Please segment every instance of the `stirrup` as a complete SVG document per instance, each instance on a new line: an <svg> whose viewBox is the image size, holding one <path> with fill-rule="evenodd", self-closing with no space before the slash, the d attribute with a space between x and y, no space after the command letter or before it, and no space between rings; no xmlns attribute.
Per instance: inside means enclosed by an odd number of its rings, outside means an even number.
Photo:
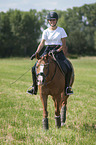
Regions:
<svg viewBox="0 0 96 145"><path fill-rule="evenodd" d="M38 93L34 91L36 90L35 89L34 86L31 86L28 88L27 92L28 94L35 95ZM29 90L31 87L33 89Z"/></svg>
<svg viewBox="0 0 96 145"><path fill-rule="evenodd" d="M66 95L72 95L73 94L73 90L72 87L67 87L66 90ZM69 92L67 92L69 88L70 89L72 90Z"/></svg>

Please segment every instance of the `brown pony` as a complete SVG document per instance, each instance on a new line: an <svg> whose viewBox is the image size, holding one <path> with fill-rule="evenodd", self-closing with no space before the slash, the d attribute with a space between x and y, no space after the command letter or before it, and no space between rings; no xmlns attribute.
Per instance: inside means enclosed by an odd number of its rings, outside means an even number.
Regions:
<svg viewBox="0 0 96 145"><path fill-rule="evenodd" d="M54 60L52 56L48 55L46 58L45 56L38 60L36 67L36 70L37 80L39 88L40 96L43 106L43 129L47 129L49 128L48 123L48 118L47 103L48 95L51 95L54 102L55 110L55 124L58 128L64 125L64 124L66 120L66 116L67 100L69 96L66 96L65 93L65 77L63 73L61 71L57 64ZM72 86L74 79L74 69L71 78L70 85ZM61 117L60 114L60 109L61 111Z"/></svg>

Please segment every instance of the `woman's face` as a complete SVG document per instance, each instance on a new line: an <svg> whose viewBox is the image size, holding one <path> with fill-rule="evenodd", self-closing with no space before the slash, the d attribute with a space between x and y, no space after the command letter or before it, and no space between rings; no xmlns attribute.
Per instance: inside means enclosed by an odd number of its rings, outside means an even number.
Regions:
<svg viewBox="0 0 96 145"><path fill-rule="evenodd" d="M49 22L50 26L54 27L55 25L56 27L57 20L55 19L50 19Z"/></svg>

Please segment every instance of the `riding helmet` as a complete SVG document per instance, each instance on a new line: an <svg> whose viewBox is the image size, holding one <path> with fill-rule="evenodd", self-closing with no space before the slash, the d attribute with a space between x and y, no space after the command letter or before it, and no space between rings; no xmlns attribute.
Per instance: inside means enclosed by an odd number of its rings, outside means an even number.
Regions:
<svg viewBox="0 0 96 145"><path fill-rule="evenodd" d="M58 14L56 12L52 11L48 13L50 14L47 15L47 20L54 19L58 20Z"/></svg>

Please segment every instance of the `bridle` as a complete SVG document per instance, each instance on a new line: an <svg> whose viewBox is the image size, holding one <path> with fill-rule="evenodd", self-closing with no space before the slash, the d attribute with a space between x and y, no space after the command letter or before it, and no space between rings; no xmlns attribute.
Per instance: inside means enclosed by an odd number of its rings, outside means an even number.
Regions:
<svg viewBox="0 0 96 145"><path fill-rule="evenodd" d="M40 72L36 74L37 78L39 77L37 76L42 76L43 77L43 81L42 85L47 85L51 83L54 78L56 73L57 67L56 63L55 64L55 68L54 73L50 80L47 82L47 80L46 80L49 74L50 69L49 71L49 64L51 63L48 58L48 62L44 64L41 64L37 62L38 65L41 66L47 66L48 69L46 74L43 73L45 72ZM56 61L52 60L53 61L55 62ZM37 81L38 83L38 78Z"/></svg>
<svg viewBox="0 0 96 145"><path fill-rule="evenodd" d="M37 62L38 65L40 66L44 66L48 65L48 70L46 76L43 72L39 72L38 74L35 75L38 77L40 75L44 77L45 78L48 76L49 72L49 62L44 64L41 64Z"/></svg>

